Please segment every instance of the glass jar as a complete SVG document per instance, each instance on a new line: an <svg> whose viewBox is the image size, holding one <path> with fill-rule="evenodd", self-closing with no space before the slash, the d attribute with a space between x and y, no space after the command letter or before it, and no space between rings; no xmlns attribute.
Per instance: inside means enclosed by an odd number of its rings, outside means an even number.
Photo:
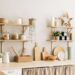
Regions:
<svg viewBox="0 0 75 75"><path fill-rule="evenodd" d="M17 40L19 39L18 33L14 33L12 36L12 39Z"/></svg>
<svg viewBox="0 0 75 75"><path fill-rule="evenodd" d="M26 40L26 36L23 34L21 34L20 37L21 40Z"/></svg>
<svg viewBox="0 0 75 75"><path fill-rule="evenodd" d="M4 40L9 40L9 33L5 32L7 33L3 33L2 38Z"/></svg>

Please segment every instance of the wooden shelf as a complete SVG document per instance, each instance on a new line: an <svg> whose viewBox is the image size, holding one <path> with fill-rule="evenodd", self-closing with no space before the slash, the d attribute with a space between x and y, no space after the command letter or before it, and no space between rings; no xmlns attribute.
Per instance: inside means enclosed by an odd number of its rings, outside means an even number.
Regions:
<svg viewBox="0 0 75 75"><path fill-rule="evenodd" d="M75 28L75 27L63 27L65 26L55 27L49 26L47 27L56 28L64 28L71 29Z"/></svg>
<svg viewBox="0 0 75 75"><path fill-rule="evenodd" d="M48 40L46 41L55 42L72 42L74 40Z"/></svg>
<svg viewBox="0 0 75 75"><path fill-rule="evenodd" d="M28 42L28 40L0 40L0 42Z"/></svg>
<svg viewBox="0 0 75 75"><path fill-rule="evenodd" d="M27 27L31 25L21 24L10 24L0 23L0 26L23 26Z"/></svg>

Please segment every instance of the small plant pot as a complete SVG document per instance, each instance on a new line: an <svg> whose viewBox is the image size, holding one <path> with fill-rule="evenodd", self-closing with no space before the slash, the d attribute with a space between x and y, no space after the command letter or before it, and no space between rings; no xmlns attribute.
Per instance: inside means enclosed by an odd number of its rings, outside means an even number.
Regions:
<svg viewBox="0 0 75 75"><path fill-rule="evenodd" d="M54 40L58 40L58 37L56 36L54 36Z"/></svg>

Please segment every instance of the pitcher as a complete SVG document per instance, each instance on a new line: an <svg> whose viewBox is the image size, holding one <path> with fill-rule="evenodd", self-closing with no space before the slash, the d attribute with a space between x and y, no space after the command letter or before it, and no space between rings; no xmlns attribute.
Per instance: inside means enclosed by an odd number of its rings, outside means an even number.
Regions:
<svg viewBox="0 0 75 75"><path fill-rule="evenodd" d="M9 63L10 62L9 59L9 52L4 52L2 56L2 62L5 63Z"/></svg>

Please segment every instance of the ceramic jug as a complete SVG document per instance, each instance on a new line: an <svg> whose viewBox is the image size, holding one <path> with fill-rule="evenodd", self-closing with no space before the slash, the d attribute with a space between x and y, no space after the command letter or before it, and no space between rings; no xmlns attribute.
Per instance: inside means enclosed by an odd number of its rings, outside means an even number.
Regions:
<svg viewBox="0 0 75 75"><path fill-rule="evenodd" d="M9 63L9 52L4 52L2 56L2 62L5 63Z"/></svg>

